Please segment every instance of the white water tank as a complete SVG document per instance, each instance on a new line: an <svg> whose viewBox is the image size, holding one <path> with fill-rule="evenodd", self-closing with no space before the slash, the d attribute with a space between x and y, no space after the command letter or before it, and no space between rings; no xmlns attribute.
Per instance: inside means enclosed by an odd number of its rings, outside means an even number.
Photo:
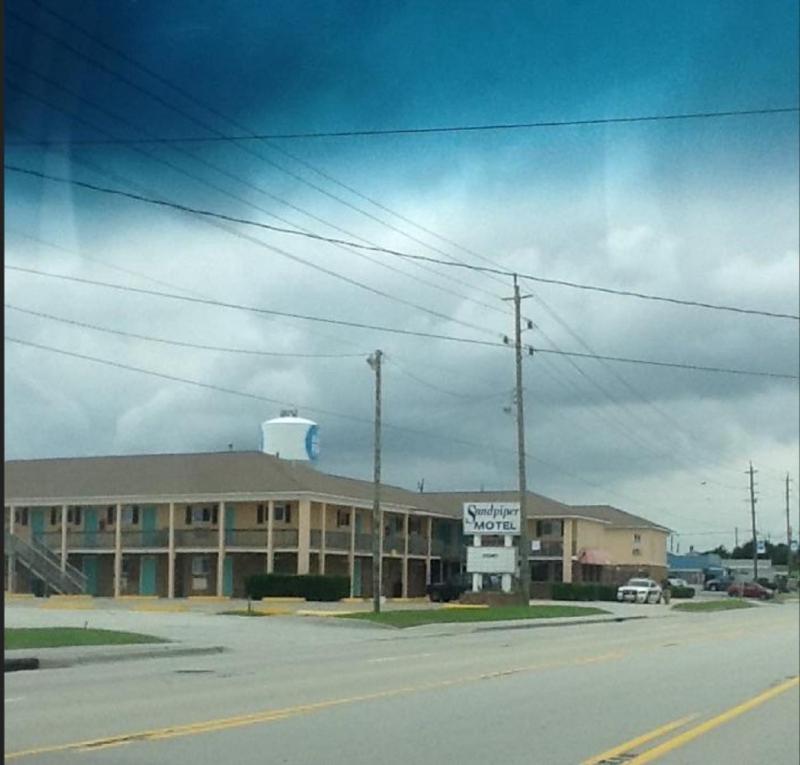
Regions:
<svg viewBox="0 0 800 765"><path fill-rule="evenodd" d="M281 416L261 423L261 451L287 460L314 461L319 457L319 426L313 421L297 416L296 411L281 411Z"/></svg>

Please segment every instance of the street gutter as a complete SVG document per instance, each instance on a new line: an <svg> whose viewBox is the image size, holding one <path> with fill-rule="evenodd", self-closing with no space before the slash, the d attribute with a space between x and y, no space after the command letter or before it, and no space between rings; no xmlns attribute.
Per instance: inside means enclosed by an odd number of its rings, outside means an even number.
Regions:
<svg viewBox="0 0 800 765"><path fill-rule="evenodd" d="M16 649L4 653L4 672L37 669L51 669L145 659L174 658L218 654L226 649L221 646L191 646L170 643L108 647L104 646L47 648L37 649Z"/></svg>

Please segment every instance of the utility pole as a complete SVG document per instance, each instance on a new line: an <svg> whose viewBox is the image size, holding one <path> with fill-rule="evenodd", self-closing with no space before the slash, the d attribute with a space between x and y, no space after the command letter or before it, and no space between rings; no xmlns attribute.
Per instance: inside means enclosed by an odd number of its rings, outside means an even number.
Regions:
<svg viewBox="0 0 800 765"><path fill-rule="evenodd" d="M785 485L785 500L786 522L787 546L787 573L791 570L792 552L791 548L792 538L792 533L790 517L790 475L787 471Z"/></svg>
<svg viewBox="0 0 800 765"><path fill-rule="evenodd" d="M381 370L382 350L376 350L366 361L375 373L375 406L374 429L374 474L372 524L372 573L373 595L373 611L379 614L381 603L382 556L382 513L380 503L381 460Z"/></svg>
<svg viewBox="0 0 800 765"><path fill-rule="evenodd" d="M753 560L754 572L753 580L756 581L758 578L758 560L757 543L756 520L755 508L756 502L754 484L754 470L751 461L748 469L749 477L749 483L752 527Z"/></svg>
<svg viewBox="0 0 800 765"><path fill-rule="evenodd" d="M520 531L518 539L519 551L519 591L525 605L529 604L530 596L530 573L529 546L527 530L527 490L525 448L524 413L522 365L522 350L521 301L523 297L520 293L517 275L513 274L515 321L516 406L518 467L519 500L520 510ZM529 321L528 326L533 326Z"/></svg>
<svg viewBox="0 0 800 765"><path fill-rule="evenodd" d="M735 527L735 548L738 548L739 544L738 537L738 527L739 526Z"/></svg>

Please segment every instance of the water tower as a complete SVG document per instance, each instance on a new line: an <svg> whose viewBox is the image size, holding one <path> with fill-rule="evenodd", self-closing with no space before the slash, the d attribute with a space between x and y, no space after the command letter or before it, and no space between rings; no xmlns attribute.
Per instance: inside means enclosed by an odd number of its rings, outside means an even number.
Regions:
<svg viewBox="0 0 800 765"><path fill-rule="evenodd" d="M287 460L310 461L316 461L319 455L319 426L315 422L298 416L297 410L282 410L280 416L263 422L261 426L261 452Z"/></svg>

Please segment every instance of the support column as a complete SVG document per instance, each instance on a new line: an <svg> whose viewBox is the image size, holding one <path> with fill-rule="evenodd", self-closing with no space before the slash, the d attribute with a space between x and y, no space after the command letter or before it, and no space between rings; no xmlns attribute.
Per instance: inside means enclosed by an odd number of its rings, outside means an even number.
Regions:
<svg viewBox="0 0 800 765"><path fill-rule="evenodd" d="M350 508L350 546L348 559L348 563L350 582L350 597L354 597L354 573L355 551L355 543L356 515L357 511L354 506Z"/></svg>
<svg viewBox="0 0 800 765"><path fill-rule="evenodd" d="M7 589L10 594L15 592L16 557L12 550L9 552L8 561ZM13 506L9 506L9 534L14 536L15 530L15 516L16 508Z"/></svg>
<svg viewBox="0 0 800 765"><path fill-rule="evenodd" d="M478 573L472 573L472 592L480 592L482 589L482 574ZM481 535L473 535L473 547L481 547Z"/></svg>
<svg viewBox="0 0 800 765"><path fill-rule="evenodd" d="M121 594L122 556L122 503L117 503L115 509L115 540L114 563L114 578L113 592L115 598L119 598Z"/></svg>
<svg viewBox="0 0 800 765"><path fill-rule="evenodd" d="M68 554L67 549L67 533L68 505L61 505L61 571L64 572L66 571L67 558Z"/></svg>
<svg viewBox="0 0 800 765"><path fill-rule="evenodd" d="M562 539L563 543L562 560L562 582L567 583L572 583L572 537L573 539L572 528L573 522L569 519L562 520L563 530Z"/></svg>
<svg viewBox="0 0 800 765"><path fill-rule="evenodd" d="M401 595L404 599L408 597L408 565L409 543L409 513L405 513L403 522L404 542L402 565Z"/></svg>
<svg viewBox="0 0 800 765"><path fill-rule="evenodd" d="M217 591L216 593L218 597L223 597L224 593L224 571L225 549L225 503L220 501L218 512L218 550L217 573Z"/></svg>
<svg viewBox="0 0 800 765"><path fill-rule="evenodd" d="M512 586L512 578L511 574L502 574L501 579L501 587L503 592L507 593L511 592ZM510 535L504 535L504 547L511 547L513 543L513 537Z"/></svg>
<svg viewBox="0 0 800 765"><path fill-rule="evenodd" d="M326 540L327 514L328 507L327 503L322 502L321 505L321 537L319 557L319 574L325 575Z"/></svg>
<svg viewBox="0 0 800 765"><path fill-rule="evenodd" d="M309 573L310 565L310 531L311 501L303 499L298 502L298 542L297 565L297 573L301 575Z"/></svg>
<svg viewBox="0 0 800 765"><path fill-rule="evenodd" d="M429 516L427 526L426 571L426 586L431 584L432 571L431 568L432 546L432 524L433 518Z"/></svg>
<svg viewBox="0 0 800 765"><path fill-rule="evenodd" d="M267 573L274 573L274 544L273 537L274 515L274 501L270 499L267 503Z"/></svg>
<svg viewBox="0 0 800 765"><path fill-rule="evenodd" d="M170 501L168 513L168 568L167 597L174 600L175 594L175 566L176 562L175 543L175 503Z"/></svg>

